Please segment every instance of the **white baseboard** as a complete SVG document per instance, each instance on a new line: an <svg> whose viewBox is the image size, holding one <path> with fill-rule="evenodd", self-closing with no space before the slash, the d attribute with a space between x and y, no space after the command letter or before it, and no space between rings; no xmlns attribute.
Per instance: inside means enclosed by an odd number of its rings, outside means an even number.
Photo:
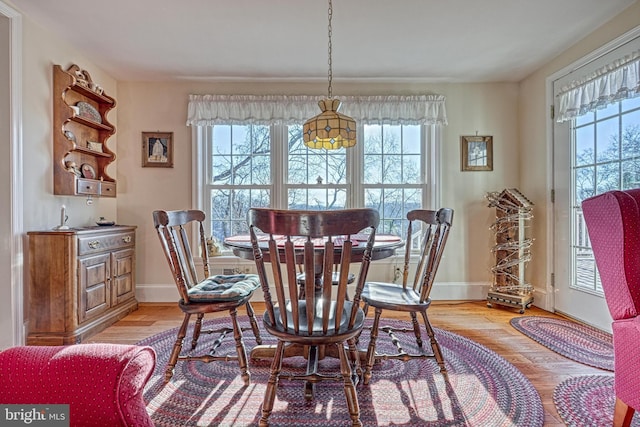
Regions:
<svg viewBox="0 0 640 427"><path fill-rule="evenodd" d="M180 297L177 290L175 284L137 284L136 289L136 297L139 302L171 302L176 303Z"/></svg>
<svg viewBox="0 0 640 427"><path fill-rule="evenodd" d="M449 301L476 301L485 300L492 282L435 282L431 295L432 300ZM139 302L177 302L179 295L174 284L137 284L136 295ZM232 256L221 256L210 258L210 274L255 273L255 263ZM372 262L368 274L368 279L372 281L392 281L395 269L401 265L402 260L397 257L393 257ZM551 312L548 294L544 288L534 288L534 305ZM254 301L264 301L262 292L259 288L253 296ZM354 275L358 273L359 264L354 264L351 270ZM353 296L353 284L349 288L349 294Z"/></svg>
<svg viewBox="0 0 640 427"><path fill-rule="evenodd" d="M450 300L454 301L461 300L482 300L486 299L490 284L489 282L445 282L441 283L435 282L431 292L431 300Z"/></svg>
<svg viewBox="0 0 640 427"><path fill-rule="evenodd" d="M462 282L444 282L442 283L435 283L431 294L432 300L485 300L489 289L490 283L486 282L474 282L470 283ZM174 284L138 284L136 290L136 296L139 302L176 302L179 298L177 290ZM263 295L261 289L254 294L253 300L258 301L263 301ZM350 295L353 295L353 290L350 286Z"/></svg>

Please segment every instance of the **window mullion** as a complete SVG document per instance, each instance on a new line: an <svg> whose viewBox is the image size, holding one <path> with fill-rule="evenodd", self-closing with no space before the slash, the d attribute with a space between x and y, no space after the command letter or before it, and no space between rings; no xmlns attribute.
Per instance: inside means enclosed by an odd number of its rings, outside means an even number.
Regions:
<svg viewBox="0 0 640 427"><path fill-rule="evenodd" d="M288 128L286 125L273 125L270 127L271 135L271 189L271 204L273 208L286 209L287 205L287 197L286 178L288 174Z"/></svg>
<svg viewBox="0 0 640 427"><path fill-rule="evenodd" d="M423 163L423 181L426 191L423 192L423 206L428 209L437 209L441 204L441 183L439 178L441 171L441 154L439 141L441 140L441 125L423 125L421 134L423 151L422 155Z"/></svg>
<svg viewBox="0 0 640 427"><path fill-rule="evenodd" d="M201 210L205 212L211 212L212 208L210 194L211 189L210 180L211 171L209 165L211 152L212 136L212 126L195 126L191 134L195 136L196 143L193 150L192 159L193 172L192 173L192 178L196 188L194 192L194 204L193 208ZM209 221L205 221L204 225L206 235L211 235L211 227Z"/></svg>
<svg viewBox="0 0 640 427"><path fill-rule="evenodd" d="M348 187L346 193L350 195L347 200L347 206L351 208L364 206L364 188L363 184L364 170L364 124L357 124L357 143L355 147L349 149L347 152L348 177L347 182Z"/></svg>

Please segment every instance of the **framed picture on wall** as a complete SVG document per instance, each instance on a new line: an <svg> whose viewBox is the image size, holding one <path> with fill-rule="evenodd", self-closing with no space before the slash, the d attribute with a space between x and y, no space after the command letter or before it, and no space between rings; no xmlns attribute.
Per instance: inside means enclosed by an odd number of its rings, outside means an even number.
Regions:
<svg viewBox="0 0 640 427"><path fill-rule="evenodd" d="M460 136L461 146L461 171L493 171L493 159L492 146L493 140L492 136L474 136Z"/></svg>
<svg viewBox="0 0 640 427"><path fill-rule="evenodd" d="M162 167L173 168L173 132L142 132L142 167Z"/></svg>

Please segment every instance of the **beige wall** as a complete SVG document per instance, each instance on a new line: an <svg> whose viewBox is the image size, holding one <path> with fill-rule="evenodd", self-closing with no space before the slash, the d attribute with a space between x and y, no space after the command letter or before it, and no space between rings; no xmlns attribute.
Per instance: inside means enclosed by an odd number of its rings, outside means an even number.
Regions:
<svg viewBox="0 0 640 427"><path fill-rule="evenodd" d="M517 123L518 85L510 83L496 84L426 85L422 86L412 85L399 86L369 85L336 86L335 93L358 94L408 94L432 91L445 95L449 121L449 125L445 127L442 151L442 205L455 209L454 225L437 282L470 283L474 286L486 286L491 280L490 268L492 263L490 249L493 236L489 228L494 212L488 208L484 196L486 192L517 186L519 173L515 160L518 156ZM218 85L212 84L120 82L118 88L118 222L138 225L137 238L137 282L141 287L171 284L171 277L164 261L151 220L151 212L155 209L175 209L193 206L191 190L191 130L185 125L188 97L189 93L246 94L280 93L284 94L321 93L325 86L251 83ZM459 135L475 135L476 133L494 135L494 172L460 172ZM174 169L141 167L141 135L143 131L174 131Z"/></svg>
<svg viewBox="0 0 640 427"><path fill-rule="evenodd" d="M36 25L26 17L23 17L23 64L22 137L24 186L23 193L24 214L23 225L25 232L36 230L50 229L59 224L61 205L65 205L69 216L68 225L74 227L93 225L94 221L101 216L115 219L117 210L117 199L95 199L90 207L82 197L53 196L52 119L53 115L52 70L53 64L59 64L66 68L75 63L89 70L93 79L105 88L106 92L117 98L116 82L96 67L86 58L47 31ZM17 260L24 263L24 280L22 287L24 305L28 304L28 282L29 278L28 241L25 234L23 246L23 254L17 254ZM117 111L112 111L109 116L110 122L117 126ZM107 142L117 151L117 134ZM0 314L0 319L12 314L3 310ZM109 170L113 176L117 173L116 164ZM25 317L28 310L24 309Z"/></svg>
<svg viewBox="0 0 640 427"><path fill-rule="evenodd" d="M116 218L117 200L112 198L95 199L92 205L87 205L85 197L53 196L52 119L53 115L52 66L59 63L65 70L74 63L89 71L93 80L101 85L108 94L118 98L116 82L94 65L85 57L27 18L23 22L24 29L23 92L23 124L24 180L24 203L25 209L24 226L26 231L46 229L50 229L59 224L61 205L65 205L69 216L68 225L72 227L92 225L101 216L108 218ZM109 113L109 121L118 127L118 108ZM108 145L117 151L118 134L108 139ZM117 173L117 162L110 166L109 173L114 177Z"/></svg>
<svg viewBox="0 0 640 427"><path fill-rule="evenodd" d="M138 286L173 286L151 223L151 211L157 208L173 209L192 206L191 183L191 133L185 125L188 93L246 94L324 94L325 85L271 83L213 84L116 82L85 57L25 17L23 22L24 28L23 76L24 88L23 114L25 231L51 228L57 224L61 204L66 204L70 226L91 225L99 216L138 226L137 267ZM495 214L483 199L486 192L515 186L534 202L533 256L528 275L537 292L545 296L547 279L547 237L549 156L546 132L547 123L545 93L546 77L582 55L604 44L640 22L640 4L636 4L612 21L520 83L466 84L341 84L335 81L334 94L417 94L433 92L445 95L449 124L443 131L441 205L455 208L454 227L438 277L438 293L446 297L448 290L479 287L484 293L491 277L493 235L489 227ZM51 68L54 63L68 67L73 62L87 69L106 92L117 99L117 106L108 117L117 128L117 134L108 141L118 154L110 173L118 179L118 199L98 199L89 207L81 197L54 196L52 189L52 117ZM460 172L459 136L477 133L494 136L494 172ZM173 131L175 141L174 168L141 168L141 131ZM456 295L482 295L482 292L462 293Z"/></svg>

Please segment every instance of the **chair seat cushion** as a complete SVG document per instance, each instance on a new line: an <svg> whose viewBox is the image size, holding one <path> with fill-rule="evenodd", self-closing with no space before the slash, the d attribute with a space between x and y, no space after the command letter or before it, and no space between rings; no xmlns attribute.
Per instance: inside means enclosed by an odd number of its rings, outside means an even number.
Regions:
<svg viewBox="0 0 640 427"><path fill-rule="evenodd" d="M255 274L240 274L238 275L216 275L206 279L189 289L188 293L190 300L200 302L229 301L240 300L252 294L260 285L259 277Z"/></svg>
<svg viewBox="0 0 640 427"><path fill-rule="evenodd" d="M362 300L370 306L393 310L402 310L404 309L412 311L416 309L421 309L430 305L430 299L420 304L420 295L411 288L403 289L401 285L383 282L367 282L362 293Z"/></svg>

